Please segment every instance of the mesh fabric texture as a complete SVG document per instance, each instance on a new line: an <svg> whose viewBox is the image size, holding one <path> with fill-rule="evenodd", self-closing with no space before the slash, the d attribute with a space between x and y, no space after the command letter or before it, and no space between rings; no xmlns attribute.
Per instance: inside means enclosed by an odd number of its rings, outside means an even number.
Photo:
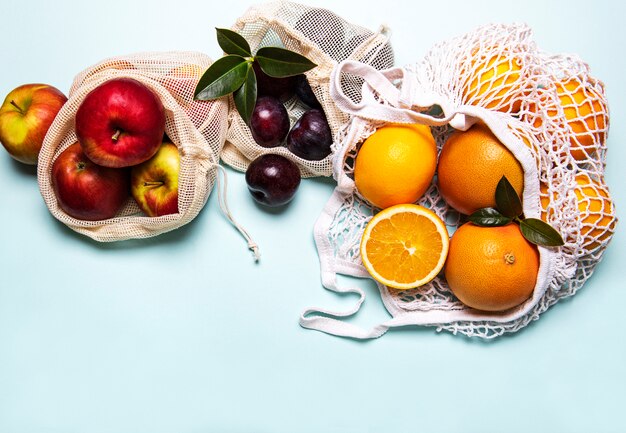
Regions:
<svg viewBox="0 0 626 433"><path fill-rule="evenodd" d="M588 65L575 56L550 54L540 50L533 41L530 29L523 25L489 25L437 45L418 63L381 72L356 62L342 62L334 72L331 92L338 106L354 117L338 134L333 161L333 175L339 184L315 226L315 237L321 264L323 285L330 290L357 293L360 297L355 309L342 313L309 308L301 315L301 326L333 334L358 338L377 338L393 326L424 325L470 336L492 338L522 329L560 299L573 295L592 274L615 230L616 220L615 208L604 180L609 118L603 83L590 75ZM369 330L364 330L340 319L356 313L365 296L360 288L341 288L335 277L339 273L365 278L369 277L361 263L359 244L365 225L377 210L358 194L353 179L353 164L361 143L379 127L388 123L414 123L430 125L440 151L451 131L468 129L476 122L484 122L520 162L524 170L523 208L525 216L545 219L564 237L565 245L558 248L539 247L540 267L534 292L530 299L513 309L497 313L482 312L465 306L452 294L442 274L421 288L399 291L378 284L384 304L393 318ZM442 199L435 180L417 203L429 208L442 218L451 233L461 223L461 216ZM343 89L341 77L346 74L361 76L367 83L358 97Z"/></svg>
<svg viewBox="0 0 626 433"><path fill-rule="evenodd" d="M253 6L238 19L232 28L248 41L254 54L258 48L266 46L278 46L300 53L318 65L305 74L310 85L325 114L333 135L348 121L349 116L336 107L329 93L329 83L331 72L337 63L348 58L361 61L379 69L391 68L394 63L393 51L386 35L382 32L375 32L348 22L328 10L284 1ZM279 154L297 163L303 177L331 176L331 161L329 156L319 161L306 160L291 153L286 147L264 148L256 143L249 129L236 110L231 109L228 134L221 158L227 164L240 171L245 171L250 162L259 156L268 153ZM285 102L292 127L308 108L295 97ZM359 94L362 81L349 77L345 84L353 95Z"/></svg>
<svg viewBox="0 0 626 433"><path fill-rule="evenodd" d="M216 179L220 152L226 137L228 114L228 101L224 98L214 101L193 101L193 94L199 78L212 62L205 54L190 52L157 52L128 55L110 58L88 68L76 76L70 90L68 100L55 119L46 136L39 156L38 167L38 180L41 193L52 215L72 229L93 239L104 242L151 237L177 228L191 221L205 205ZM59 206L51 184L51 168L56 158L68 147L77 141L74 124L75 115L82 102L89 92L108 80L120 77L130 77L148 86L161 100L165 108L166 120L165 133L178 148L180 153L179 194L178 201L179 213L157 217L148 217L143 214L131 197L120 212L113 218L101 221L82 221L67 215Z"/></svg>

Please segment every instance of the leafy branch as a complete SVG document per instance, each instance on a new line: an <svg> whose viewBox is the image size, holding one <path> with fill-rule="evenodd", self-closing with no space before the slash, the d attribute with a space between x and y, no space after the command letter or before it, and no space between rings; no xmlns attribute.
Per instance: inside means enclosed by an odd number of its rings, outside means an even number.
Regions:
<svg viewBox="0 0 626 433"><path fill-rule="evenodd" d="M257 81L253 65L257 63L261 71L271 77L282 78L301 74L313 68L317 65L302 55L283 48L273 47L262 47L253 56L250 46L243 36L231 30L216 28L218 43L226 55L215 62L207 69L198 82L194 94L196 100L213 100L233 93L235 105L243 120L248 124L257 99Z"/></svg>
<svg viewBox="0 0 626 433"><path fill-rule="evenodd" d="M522 235L530 242L537 245L549 247L562 246L564 242L561 236L555 229L545 222L539 219L533 218L527 218L523 216L523 209L521 200L514 188L505 176L502 176L496 188L495 199L496 197L496 208L486 208L480 209L469 216L469 220L475 224L488 227L501 226L514 222L519 224Z"/></svg>

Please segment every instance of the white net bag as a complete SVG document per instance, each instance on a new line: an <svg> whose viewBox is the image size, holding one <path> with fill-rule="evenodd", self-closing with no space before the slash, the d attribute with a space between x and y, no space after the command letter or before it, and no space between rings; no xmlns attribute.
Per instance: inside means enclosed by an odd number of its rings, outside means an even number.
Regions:
<svg viewBox="0 0 626 433"><path fill-rule="evenodd" d="M232 29L242 35L249 43L254 54L259 47L276 46L285 48L303 55L318 65L305 74L312 91L324 112L333 136L350 117L336 107L329 93L330 75L337 63L348 58L369 64L378 69L392 68L394 61L393 52L385 29L375 32L348 22L328 10L284 1L253 6L235 22ZM321 160L307 160L294 155L285 147L265 148L256 143L248 127L234 108L230 114L228 135L221 158L227 164L240 171L245 171L250 162L262 154L271 153L283 155L299 165L303 177L327 176L331 174L330 155ZM284 103L292 126L308 108L298 98L294 97ZM351 80L345 84L354 95L360 92L360 81Z"/></svg>
<svg viewBox="0 0 626 433"><path fill-rule="evenodd" d="M320 258L323 286L330 290L358 294L360 298L353 310L341 313L312 308L305 311L299 320L302 326L336 335L364 338L377 338L393 326L422 325L465 335L492 338L520 330L561 299L575 294L592 274L615 230L616 214L604 177L608 114L603 84L589 74L589 67L575 56L546 54L536 47L529 29L522 25L491 25L435 46L420 63L380 72L356 62L343 62L334 72L331 92L340 108L355 117L341 132L336 144L333 162L333 174L339 184L316 224L315 237ZM359 246L364 227L377 210L357 193L353 177L353 163L361 143L379 127L387 123L422 123L430 126L440 151L453 129L467 130L476 122L484 123L518 160L524 170L523 211L526 217L541 218L551 224L563 237L565 244L557 248L539 247L540 265L533 294L526 302L506 311L494 313L476 310L463 305L448 287L443 274L416 290L396 290L377 283L385 306L393 317L388 321L367 331L341 319L357 313L365 297L363 289L339 287L336 274L369 277L361 262ZM452 231L462 222L461 216L445 202L434 179L426 193L417 203L434 211ZM358 99L343 90L340 78L346 74L358 76L367 81Z"/></svg>
<svg viewBox="0 0 626 433"><path fill-rule="evenodd" d="M110 58L88 68L76 76L69 93L69 99L56 117L47 134L40 153L38 165L38 181L43 198L52 215L72 229L93 239L104 242L151 237L177 228L191 221L205 205L217 177L219 157L226 136L228 115L228 101L224 98L214 101L194 101L193 96L196 85L203 71L210 66L211 61L205 54L190 52L165 52L161 53L143 53ZM106 81L118 77L132 78L146 85L157 95L164 105L166 118L165 133L178 148L180 156L180 165L178 199L178 213L156 217L144 216L133 199L129 198L126 204L114 218L98 221L83 221L69 216L60 208L51 184L51 171L54 161L64 150L77 141L74 122L77 110L88 93Z"/></svg>

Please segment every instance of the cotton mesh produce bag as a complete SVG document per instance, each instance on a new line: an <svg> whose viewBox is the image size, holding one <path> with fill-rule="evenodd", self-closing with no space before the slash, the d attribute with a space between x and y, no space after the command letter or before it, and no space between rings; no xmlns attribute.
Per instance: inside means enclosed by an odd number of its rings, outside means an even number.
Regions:
<svg viewBox="0 0 626 433"><path fill-rule="evenodd" d="M306 73L307 79L326 116L333 136L348 120L349 116L336 107L329 93L330 74L337 63L348 58L361 61L379 69L392 68L394 61L393 51L384 28L376 32L348 22L328 10L284 1L250 7L231 28L240 34L249 42L254 54L259 47L276 46L297 52L315 63L316 67ZM286 147L264 148L256 143L249 129L235 109L231 109L228 135L221 158L225 163L238 170L245 171L250 162L262 154L271 153L283 155L298 165L304 177L331 176L331 156L318 161L306 160L291 153ZM292 126L308 108L295 97L285 103ZM351 80L345 84L354 95L359 94L361 81Z"/></svg>
<svg viewBox="0 0 626 433"><path fill-rule="evenodd" d="M159 53L144 53L110 58L86 69L76 76L71 87L68 100L55 119L46 136L39 156L38 167L38 182L44 200L52 215L72 229L95 240L105 242L150 237L176 229L189 222L197 215L206 203L217 176L219 157L226 136L228 116L228 101L224 98L214 101L194 101L193 96L197 82L204 70L210 66L211 60L201 53L187 52L163 52ZM77 110L89 92L108 80L120 77L132 78L146 85L157 95L164 105L166 118L165 133L178 148L180 156L179 191L178 202L179 213L157 217L145 216L131 197L115 218L99 221L83 221L69 216L59 207L51 182L51 170L54 161L66 148L77 141L74 121Z"/></svg>
<svg viewBox="0 0 626 433"><path fill-rule="evenodd" d="M335 312L313 308L305 310L300 319L301 326L336 335L363 338L379 337L392 327L419 325L489 339L522 329L561 299L574 295L591 275L602 257L615 229L616 221L615 207L604 179L609 118L603 83L590 75L589 66L576 56L546 53L535 45L529 28L523 25L490 25L437 45L419 63L380 72L358 62L345 61L334 71L331 92L338 107L354 117L340 132L333 159L333 173L338 185L315 226L315 237L321 264L322 284L331 291L359 294L359 301L351 311ZM393 318L368 330L340 319L356 314L365 298L362 288L338 286L337 274L369 278L360 258L359 243L365 226L377 210L358 194L353 178L354 161L361 143L379 127L390 122L427 124L431 127L439 152L452 131L469 129L476 122L484 123L520 162L524 171L523 212L526 217L543 218L562 235L565 244L557 248L539 247L540 266L533 294L527 301L507 311L493 313L476 310L463 305L449 289L442 273L425 286L409 290L396 290L377 283L385 306ZM445 223L451 233L461 222L461 216L443 200L434 179L426 193L417 203L433 210ZM343 75L359 76L367 83L358 97L342 88Z"/></svg>

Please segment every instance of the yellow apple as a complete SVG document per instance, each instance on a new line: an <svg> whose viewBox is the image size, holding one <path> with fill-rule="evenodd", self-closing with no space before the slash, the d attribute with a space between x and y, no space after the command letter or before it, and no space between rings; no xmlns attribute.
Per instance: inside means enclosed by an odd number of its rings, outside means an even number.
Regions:
<svg viewBox="0 0 626 433"><path fill-rule="evenodd" d="M0 141L11 156L15 159L25 164L36 165L41 147L47 132L54 119L68 98L59 90L52 86L44 84L26 84L18 87L9 93L0 108Z"/></svg>

